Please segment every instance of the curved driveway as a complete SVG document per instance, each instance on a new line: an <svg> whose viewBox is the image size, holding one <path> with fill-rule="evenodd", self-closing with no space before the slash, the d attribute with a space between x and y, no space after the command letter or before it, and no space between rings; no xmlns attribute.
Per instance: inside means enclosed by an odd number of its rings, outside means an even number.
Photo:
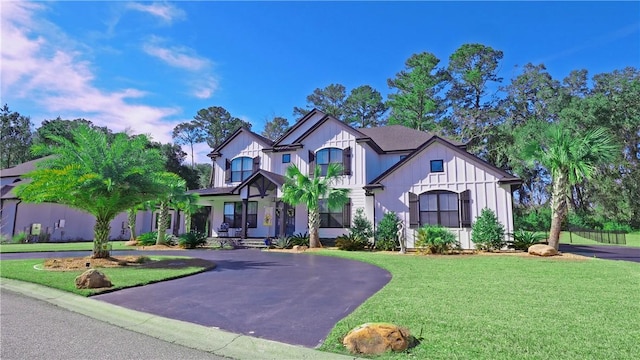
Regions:
<svg viewBox="0 0 640 360"><path fill-rule="evenodd" d="M188 251L162 251L162 255L184 255L211 260L217 264L216 269L184 278L98 295L92 298L139 311L243 334L302 346L315 347L321 344L335 324L385 285L392 277L387 271L369 264L334 257L272 252L248 249L227 251L198 250ZM3 254L2 259L82 256L87 253L64 253ZM128 254L133 252L113 251L114 255ZM133 254L147 253L140 251Z"/></svg>

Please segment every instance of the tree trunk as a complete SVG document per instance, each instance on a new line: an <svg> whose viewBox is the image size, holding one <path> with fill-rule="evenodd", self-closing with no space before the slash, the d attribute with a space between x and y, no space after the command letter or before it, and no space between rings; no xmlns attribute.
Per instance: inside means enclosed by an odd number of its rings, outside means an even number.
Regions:
<svg viewBox="0 0 640 360"><path fill-rule="evenodd" d="M184 212L185 216L185 221L184 226L185 224L185 231L186 233L190 233L191 231L191 214L188 210Z"/></svg>
<svg viewBox="0 0 640 360"><path fill-rule="evenodd" d="M158 218L158 227L157 229L158 233L156 243L156 245L160 245L164 244L165 240L166 232L168 225L169 220L168 217L169 213L168 204L165 202L160 202L160 208Z"/></svg>
<svg viewBox="0 0 640 360"><path fill-rule="evenodd" d="M557 250L559 247L559 239L562 225L567 213L567 178L566 174L558 172L560 173L553 177L552 188L552 196L551 201L552 219L549 238L548 241L549 245L553 247Z"/></svg>
<svg viewBox="0 0 640 360"><path fill-rule="evenodd" d="M135 232L136 224L137 210L133 209L128 209L127 212L128 226L130 230L130 241L135 241L137 236Z"/></svg>
<svg viewBox="0 0 640 360"><path fill-rule="evenodd" d="M103 217L96 217L96 223L94 227L94 247L93 251L92 258L110 258L110 253L108 247L109 236L110 230L110 219Z"/></svg>
<svg viewBox="0 0 640 360"><path fill-rule="evenodd" d="M318 230L319 229L320 221L318 209L309 209L309 219L308 223L309 229L309 248L316 248L321 247Z"/></svg>

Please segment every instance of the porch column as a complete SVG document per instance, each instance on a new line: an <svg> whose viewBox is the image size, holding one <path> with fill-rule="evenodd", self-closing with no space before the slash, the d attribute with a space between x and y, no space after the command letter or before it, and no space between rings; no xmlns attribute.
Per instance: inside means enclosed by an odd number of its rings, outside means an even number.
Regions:
<svg viewBox="0 0 640 360"><path fill-rule="evenodd" d="M248 199L244 198L246 199L242 199L242 227L241 236L242 240L247 238L247 228L248 208Z"/></svg>

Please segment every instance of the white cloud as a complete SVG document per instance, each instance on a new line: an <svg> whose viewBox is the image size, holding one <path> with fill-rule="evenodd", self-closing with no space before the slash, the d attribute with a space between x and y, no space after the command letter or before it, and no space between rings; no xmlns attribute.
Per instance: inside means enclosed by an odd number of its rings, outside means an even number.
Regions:
<svg viewBox="0 0 640 360"><path fill-rule="evenodd" d="M171 23L175 20L182 20L186 18L186 15L184 11L168 3L154 3L150 5L146 5L138 3L127 3L127 8L135 10L149 14L159 18L165 22Z"/></svg>
<svg viewBox="0 0 640 360"><path fill-rule="evenodd" d="M149 55L159 59L170 66L184 70L191 74L187 78L187 82L192 89L190 94L195 97L201 99L209 99L218 88L218 81L211 73L214 64L208 59L198 56L194 50L183 46L170 46L165 44L169 41L153 35L147 42L142 45L142 50Z"/></svg>
<svg viewBox="0 0 640 360"><path fill-rule="evenodd" d="M101 126L106 126L115 131L122 131L128 128L137 133L151 134L156 141L167 142L172 140L170 134L175 124L166 122L166 118L179 112L178 108L156 107L133 102L144 97L146 93L138 89L130 88L111 91L100 89L93 84L95 76L90 62L83 59L81 53L75 49L63 48L57 40L60 36L60 29L49 23L43 26L44 19L35 17L45 8L39 4L23 2L2 2L2 37L0 78L2 79L1 88L3 94L9 94L17 99L31 99L47 111L68 114L70 118L84 117ZM45 27L49 29L54 28L56 34L52 38L48 31L40 31Z"/></svg>

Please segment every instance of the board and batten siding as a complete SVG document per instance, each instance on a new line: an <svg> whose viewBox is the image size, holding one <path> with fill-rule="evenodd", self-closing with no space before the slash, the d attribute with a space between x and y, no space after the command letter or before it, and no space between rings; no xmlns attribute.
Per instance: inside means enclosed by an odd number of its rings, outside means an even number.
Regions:
<svg viewBox="0 0 640 360"><path fill-rule="evenodd" d="M254 158L259 155L260 159L260 168L271 172L271 157L261 151L264 147L264 145L257 141L255 137L245 132L242 132L236 136L233 140L224 147L221 151L222 156L215 159L214 166L214 187L220 187L231 186L225 180L225 176L226 160L232 161L234 159L240 157L245 157ZM236 185L240 182L232 183Z"/></svg>
<svg viewBox="0 0 640 360"><path fill-rule="evenodd" d="M384 190L375 191L375 210L376 224L380 221L386 212L391 211L396 212L405 225L408 247L414 247L415 229L409 229L409 192L419 195L427 191L444 190L460 193L466 190L470 190L471 202L471 217L474 221L483 208L487 207L495 212L499 221L504 225L506 233L513 232L513 220L511 210L511 192L510 185L501 185L497 183L501 175L477 160L471 155L465 156L439 143L435 142L383 180ZM449 228L457 235L462 247L466 249L472 249L471 228ZM430 173L430 160L443 160L444 166L444 172L436 173Z"/></svg>
<svg viewBox="0 0 640 360"><path fill-rule="evenodd" d="M311 118L307 119L304 123L300 124L296 124L295 126L300 126L294 130L279 142L279 144L290 144L301 136L306 132L314 125L324 117L324 114L316 113Z"/></svg>

